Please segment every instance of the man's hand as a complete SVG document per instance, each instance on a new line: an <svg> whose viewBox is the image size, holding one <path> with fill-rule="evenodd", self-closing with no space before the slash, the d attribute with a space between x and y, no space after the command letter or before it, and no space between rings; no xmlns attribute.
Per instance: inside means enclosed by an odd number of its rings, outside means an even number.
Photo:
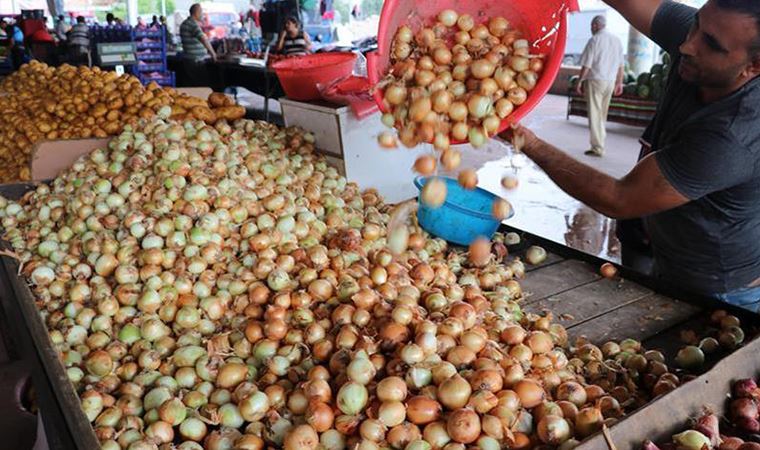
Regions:
<svg viewBox="0 0 760 450"><path fill-rule="evenodd" d="M524 150L533 148L540 140L534 133L527 128L519 124L516 124L499 134L499 137L505 141L510 142L519 151L526 151Z"/></svg>
<svg viewBox="0 0 760 450"><path fill-rule="evenodd" d="M217 56L215 52L212 52L210 55L211 60L214 62L218 61L217 60Z"/></svg>
<svg viewBox="0 0 760 450"><path fill-rule="evenodd" d="M584 81L583 80L579 80L575 88L575 93L580 96L584 95L584 89L583 85Z"/></svg>
<svg viewBox="0 0 760 450"><path fill-rule="evenodd" d="M616 83L614 89L614 94L615 96L619 96L623 94L623 87L622 83Z"/></svg>

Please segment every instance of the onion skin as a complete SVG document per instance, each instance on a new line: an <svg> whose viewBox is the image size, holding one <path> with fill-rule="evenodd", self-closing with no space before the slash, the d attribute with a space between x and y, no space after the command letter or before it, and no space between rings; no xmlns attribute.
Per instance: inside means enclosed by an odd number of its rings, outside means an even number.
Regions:
<svg viewBox="0 0 760 450"><path fill-rule="evenodd" d="M743 379L739 380L733 384L733 395L738 398L757 398L758 394L758 387L754 379Z"/></svg>
<svg viewBox="0 0 760 450"><path fill-rule="evenodd" d="M461 408L451 413L447 420L446 428L449 435L454 441L466 444L474 442L479 436L481 432L481 425L479 416L472 410L465 408Z"/></svg>

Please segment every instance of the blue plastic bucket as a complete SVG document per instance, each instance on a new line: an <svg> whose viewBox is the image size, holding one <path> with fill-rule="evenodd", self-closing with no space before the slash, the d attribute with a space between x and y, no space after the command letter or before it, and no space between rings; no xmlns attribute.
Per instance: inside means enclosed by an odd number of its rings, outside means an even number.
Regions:
<svg viewBox="0 0 760 450"><path fill-rule="evenodd" d="M466 190L458 184L457 180L445 177L438 177L447 184L447 194L445 203L436 209L427 206L418 199L419 206L417 215L420 226L429 233L452 243L466 246L479 237L492 238L502 222L492 216L492 205L497 196L483 189ZM429 177L418 177L413 181L420 192ZM513 209L508 217L511 218L514 214Z"/></svg>

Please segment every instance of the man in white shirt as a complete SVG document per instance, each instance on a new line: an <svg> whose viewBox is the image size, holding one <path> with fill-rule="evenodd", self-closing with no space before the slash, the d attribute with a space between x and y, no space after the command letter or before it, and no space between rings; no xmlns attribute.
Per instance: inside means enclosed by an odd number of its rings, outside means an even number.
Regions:
<svg viewBox="0 0 760 450"><path fill-rule="evenodd" d="M623 51L622 44L617 37L605 30L607 19L603 16L597 16L592 20L591 29L593 35L587 44L582 55L580 80L576 87L576 92L580 95L585 94L588 106L588 112L591 148L585 152L588 156L603 157L606 134L605 124L612 95L621 95L623 88Z"/></svg>

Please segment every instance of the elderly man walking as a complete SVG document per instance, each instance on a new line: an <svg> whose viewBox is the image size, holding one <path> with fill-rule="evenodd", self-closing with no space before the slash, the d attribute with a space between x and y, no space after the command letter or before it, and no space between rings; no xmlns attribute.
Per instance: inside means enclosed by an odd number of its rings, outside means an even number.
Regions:
<svg viewBox="0 0 760 450"><path fill-rule="evenodd" d="M586 155L600 157L604 155L605 148L606 132L605 124L612 95L622 95L623 69L623 51L622 44L618 38L606 30L606 18L602 16L595 16L591 24L592 37L588 42L581 57L581 67L580 80L576 87L577 95L585 95L587 101L591 148L585 152Z"/></svg>

